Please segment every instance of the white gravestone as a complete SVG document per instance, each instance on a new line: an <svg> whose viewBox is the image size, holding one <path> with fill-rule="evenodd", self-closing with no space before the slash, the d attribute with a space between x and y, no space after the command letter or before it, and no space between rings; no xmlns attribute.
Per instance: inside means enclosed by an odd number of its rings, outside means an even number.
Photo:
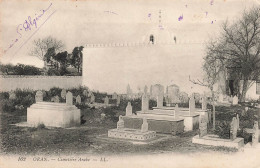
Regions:
<svg viewBox="0 0 260 168"><path fill-rule="evenodd" d="M124 121L122 115L119 116L119 121L117 123L117 129L121 129L124 128Z"/></svg>
<svg viewBox="0 0 260 168"><path fill-rule="evenodd" d="M95 97L93 93L92 93L90 97L90 103L94 103L95 101Z"/></svg>
<svg viewBox="0 0 260 168"><path fill-rule="evenodd" d="M240 130L239 126L240 124L239 114L236 115L237 125L237 129Z"/></svg>
<svg viewBox="0 0 260 168"><path fill-rule="evenodd" d="M104 104L107 105L109 104L109 98L106 96L104 100Z"/></svg>
<svg viewBox="0 0 260 168"><path fill-rule="evenodd" d="M178 119L179 118L179 114L180 110L178 106L178 104L176 104L175 107L174 111L174 115L175 119Z"/></svg>
<svg viewBox="0 0 260 168"><path fill-rule="evenodd" d="M71 105L73 105L73 96L71 92L67 92L66 97L66 104Z"/></svg>
<svg viewBox="0 0 260 168"><path fill-rule="evenodd" d="M203 96L202 99L202 110L207 110L207 100L205 96Z"/></svg>
<svg viewBox="0 0 260 168"><path fill-rule="evenodd" d="M236 105L238 104L238 98L239 97L235 96L233 98L233 103L231 104Z"/></svg>
<svg viewBox="0 0 260 168"><path fill-rule="evenodd" d="M207 135L207 119L203 116L201 119L200 123L199 124L199 137L203 137L203 136Z"/></svg>
<svg viewBox="0 0 260 168"><path fill-rule="evenodd" d="M64 89L62 89L61 94L61 98L64 99L66 98L66 90Z"/></svg>
<svg viewBox="0 0 260 168"><path fill-rule="evenodd" d="M43 100L43 95L42 91L37 91L35 97L35 101L38 102L42 102Z"/></svg>
<svg viewBox="0 0 260 168"><path fill-rule="evenodd" d="M254 121L253 131L252 140L252 146L256 146L259 142L259 132L258 125L258 121Z"/></svg>
<svg viewBox="0 0 260 168"><path fill-rule="evenodd" d="M141 132L147 132L148 130L148 123L146 118L143 118L143 123L141 127Z"/></svg>
<svg viewBox="0 0 260 168"><path fill-rule="evenodd" d="M160 93L159 94L157 97L157 107L163 107L163 95L164 94Z"/></svg>
<svg viewBox="0 0 260 168"><path fill-rule="evenodd" d="M81 98L79 94L76 98L76 104L81 104Z"/></svg>
<svg viewBox="0 0 260 168"><path fill-rule="evenodd" d="M194 115L195 109L195 103L194 94L192 94L189 101L189 113L190 115Z"/></svg>
<svg viewBox="0 0 260 168"><path fill-rule="evenodd" d="M117 103L116 101L117 106L120 105L121 98L119 97L121 96L117 96Z"/></svg>
<svg viewBox="0 0 260 168"><path fill-rule="evenodd" d="M233 117L232 120L230 127L230 139L232 140L236 139L237 135L237 121L236 117Z"/></svg>
<svg viewBox="0 0 260 168"><path fill-rule="evenodd" d="M54 95L53 100L55 103L59 103L60 101L59 96L55 96Z"/></svg>
<svg viewBox="0 0 260 168"><path fill-rule="evenodd" d="M149 96L147 94L143 94L142 99L142 111L145 112L149 110Z"/></svg>
<svg viewBox="0 0 260 168"><path fill-rule="evenodd" d="M132 114L132 107L130 102L128 102L128 104L126 108L126 116L131 116Z"/></svg>

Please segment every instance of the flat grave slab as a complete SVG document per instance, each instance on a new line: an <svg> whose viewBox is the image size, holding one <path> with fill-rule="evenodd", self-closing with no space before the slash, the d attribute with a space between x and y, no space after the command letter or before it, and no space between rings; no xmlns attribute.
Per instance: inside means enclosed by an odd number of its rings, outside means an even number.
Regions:
<svg viewBox="0 0 260 168"><path fill-rule="evenodd" d="M229 139L222 139L217 136L218 135L209 134L202 137L199 137L199 135L194 136L192 139L192 143L200 144L205 145L216 146L220 146L232 148L236 148L238 149L244 146L244 139L242 138L237 138L233 140Z"/></svg>

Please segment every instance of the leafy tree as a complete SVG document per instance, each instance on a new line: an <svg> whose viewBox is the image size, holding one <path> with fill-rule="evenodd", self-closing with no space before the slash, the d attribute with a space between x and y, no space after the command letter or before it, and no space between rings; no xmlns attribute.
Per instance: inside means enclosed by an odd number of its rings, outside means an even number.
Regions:
<svg viewBox="0 0 260 168"><path fill-rule="evenodd" d="M218 39L212 42L207 47L211 54L214 54L215 60L224 67L228 69L232 69L232 75L238 79L244 81L241 85L242 90L241 94L238 95L241 102L245 101L247 91L251 86L255 80L259 79L260 75L260 8L253 8L250 10L244 11L241 18L232 23L227 20L222 26L222 33Z"/></svg>
<svg viewBox="0 0 260 168"><path fill-rule="evenodd" d="M84 47L82 46L78 47L75 47L72 52L72 55L70 63L73 67L77 68L78 72L79 74L82 68L82 60L83 54L82 52Z"/></svg>

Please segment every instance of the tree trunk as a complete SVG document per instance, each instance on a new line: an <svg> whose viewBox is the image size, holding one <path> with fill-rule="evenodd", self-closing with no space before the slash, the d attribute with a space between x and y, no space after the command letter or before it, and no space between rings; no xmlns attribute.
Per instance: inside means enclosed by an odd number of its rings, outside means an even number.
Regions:
<svg viewBox="0 0 260 168"><path fill-rule="evenodd" d="M247 89L248 85L248 80L244 80L243 83L242 91L240 99L240 102L245 102L246 94L248 87Z"/></svg>
<svg viewBox="0 0 260 168"><path fill-rule="evenodd" d="M212 95L212 99L213 113L213 128L211 129L215 130L215 98L213 88L211 88Z"/></svg>

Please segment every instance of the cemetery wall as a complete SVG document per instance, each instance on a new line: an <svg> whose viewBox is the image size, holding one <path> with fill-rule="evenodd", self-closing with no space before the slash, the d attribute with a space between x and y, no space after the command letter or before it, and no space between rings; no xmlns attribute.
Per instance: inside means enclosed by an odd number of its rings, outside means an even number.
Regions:
<svg viewBox="0 0 260 168"><path fill-rule="evenodd" d="M2 74L0 77L0 91L9 91L17 89L23 89L40 90L38 89L48 90L53 87L65 88L66 89L81 86L82 82L82 77L80 76L25 76L7 75L2 76Z"/></svg>

